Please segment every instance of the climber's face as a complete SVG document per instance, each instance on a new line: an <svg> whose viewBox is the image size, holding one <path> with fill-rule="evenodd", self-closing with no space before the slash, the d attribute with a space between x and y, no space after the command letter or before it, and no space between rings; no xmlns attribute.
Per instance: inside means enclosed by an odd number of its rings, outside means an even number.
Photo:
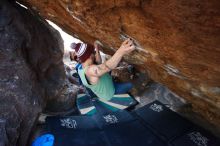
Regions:
<svg viewBox="0 0 220 146"><path fill-rule="evenodd" d="M76 56L75 52L71 51L73 52L69 52L71 62L72 61L76 61L77 56Z"/></svg>

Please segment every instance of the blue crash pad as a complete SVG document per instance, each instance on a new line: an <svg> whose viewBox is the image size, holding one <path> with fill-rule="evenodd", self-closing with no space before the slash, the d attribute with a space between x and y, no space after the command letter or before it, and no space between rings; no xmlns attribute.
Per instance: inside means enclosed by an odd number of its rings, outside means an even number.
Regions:
<svg viewBox="0 0 220 146"><path fill-rule="evenodd" d="M53 146L54 142L54 136L51 134L45 134L43 135L42 135L36 138L32 144L32 146Z"/></svg>
<svg viewBox="0 0 220 146"><path fill-rule="evenodd" d="M117 111L106 110L105 106L96 102L100 102L95 100L93 102L97 112L94 114L90 115L51 117L47 117L46 122L47 128L54 137L54 146L123 146L220 146L219 140L208 132L192 123L169 109L164 105L160 102L156 101L134 111L132 113L125 110L118 109ZM38 146L44 146L43 144Z"/></svg>
<svg viewBox="0 0 220 146"><path fill-rule="evenodd" d="M166 141L170 144L168 145L177 146L220 146L219 140L214 136L205 130L182 117L178 114L172 111L164 105L158 101L155 101L139 109L134 112L136 116L142 120L144 125L150 129L159 137L165 141Z"/></svg>
<svg viewBox="0 0 220 146"><path fill-rule="evenodd" d="M195 125L194 127L188 130L188 131L171 142L173 146L220 146L220 141L214 136L207 131L203 129L202 128Z"/></svg>
<svg viewBox="0 0 220 146"><path fill-rule="evenodd" d="M49 126L50 132L52 132L56 138L55 139L54 146L75 146L73 145L80 146L103 146L107 145L105 138L105 134L104 136L100 131L100 126L96 119L97 119L95 114L94 116L76 116L56 117L48 117L46 120L47 125Z"/></svg>
<svg viewBox="0 0 220 146"><path fill-rule="evenodd" d="M154 134L145 127L135 118L128 112L123 110L120 110L116 112L111 112L101 115L96 114L91 116L80 116L58 117L48 117L46 121L55 137L54 146L72 146L74 145L81 146L137 146L135 145L142 146L166 146L166 144L155 136Z"/></svg>
<svg viewBox="0 0 220 146"><path fill-rule="evenodd" d="M139 118L144 121L144 124L164 140L169 141L180 135L185 132L192 127L193 127L193 124L182 117L176 113L167 108L167 107L158 101L156 101L154 102L149 104L135 111L135 112L138 117Z"/></svg>

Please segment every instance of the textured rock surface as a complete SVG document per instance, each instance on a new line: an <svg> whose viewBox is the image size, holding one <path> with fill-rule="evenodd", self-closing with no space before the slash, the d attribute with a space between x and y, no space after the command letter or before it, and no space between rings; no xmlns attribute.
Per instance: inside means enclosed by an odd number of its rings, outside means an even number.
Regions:
<svg viewBox="0 0 220 146"><path fill-rule="evenodd" d="M69 103L69 99L74 96L66 91L64 66L62 61L63 49L63 44L61 39L59 33L52 28L50 26L45 20L40 18L37 14L23 8L19 5L11 1L1 0L0 3L0 145L14 146L16 145L25 146L31 130L39 113L47 106L47 110L53 111L65 111L68 107L73 106L74 99ZM61 107L58 105L66 105Z"/></svg>
<svg viewBox="0 0 220 146"><path fill-rule="evenodd" d="M22 3L39 12L42 17L52 20L63 28L63 29L71 34L76 36L85 41L91 42L95 39L99 39L106 46L105 53L113 53L123 39L129 36L136 40L138 50L134 53L126 58L128 62L135 64L135 67L144 72L148 72L151 78L168 86L173 91L184 98L191 103L195 111L199 112L210 121L216 124L220 122L220 49L219 45L220 35L220 0L191 0L187 1L183 0L108 0L98 0L94 1L84 0L62 0L50 1L28 0L18 0Z"/></svg>

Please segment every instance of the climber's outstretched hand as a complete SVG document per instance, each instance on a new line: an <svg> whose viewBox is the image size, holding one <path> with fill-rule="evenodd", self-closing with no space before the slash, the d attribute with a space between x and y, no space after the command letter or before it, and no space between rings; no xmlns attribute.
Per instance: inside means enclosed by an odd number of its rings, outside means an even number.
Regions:
<svg viewBox="0 0 220 146"><path fill-rule="evenodd" d="M124 55L129 53L133 51L134 49L135 51L135 46L132 39L128 38L130 39L128 39L123 42L118 50L118 51Z"/></svg>

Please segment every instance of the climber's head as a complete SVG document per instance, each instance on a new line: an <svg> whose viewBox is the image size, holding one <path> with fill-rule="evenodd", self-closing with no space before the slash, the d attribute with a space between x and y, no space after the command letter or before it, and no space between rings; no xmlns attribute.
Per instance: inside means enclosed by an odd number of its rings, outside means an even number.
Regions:
<svg viewBox="0 0 220 146"><path fill-rule="evenodd" d="M79 62L84 63L87 59L91 58L93 61L94 56L94 54L93 56L95 50L93 45L83 43L79 43L75 44L77 43L72 43L70 47L75 50L78 61L81 61Z"/></svg>

